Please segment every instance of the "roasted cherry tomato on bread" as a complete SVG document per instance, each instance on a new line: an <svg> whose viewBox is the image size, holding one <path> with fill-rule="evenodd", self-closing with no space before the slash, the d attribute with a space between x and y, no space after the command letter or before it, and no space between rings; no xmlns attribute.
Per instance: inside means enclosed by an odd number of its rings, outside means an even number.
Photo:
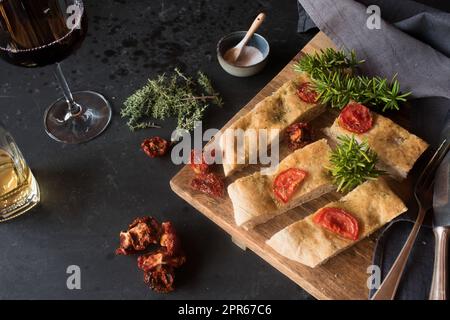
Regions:
<svg viewBox="0 0 450 320"><path fill-rule="evenodd" d="M207 164L202 151L196 150L195 149L191 151L190 162L190 166L195 173L198 174L205 174L209 172L209 165Z"/></svg>
<svg viewBox="0 0 450 320"><path fill-rule="evenodd" d="M309 103L315 103L317 100L318 96L317 92L313 89L312 84L309 82L304 82L299 86L297 90L297 94L302 101Z"/></svg>
<svg viewBox="0 0 450 320"><path fill-rule="evenodd" d="M198 175L192 180L191 185L193 189L212 196L217 197L222 197L224 193L224 182L220 177L213 173L204 174Z"/></svg>
<svg viewBox="0 0 450 320"><path fill-rule="evenodd" d="M357 241L359 232L358 221L350 213L340 208L326 207L328 208L322 208L313 218L314 223L318 224L326 229L343 237L350 240Z"/></svg>
<svg viewBox="0 0 450 320"><path fill-rule="evenodd" d="M342 127L351 132L360 134L368 131L372 128L373 122L371 113L369 109L363 105L358 103L352 102L347 105L342 111L339 117L339 123Z"/></svg>
<svg viewBox="0 0 450 320"><path fill-rule="evenodd" d="M290 168L280 173L275 179L273 185L273 191L277 199L285 203L289 201L293 195L295 191L300 184L307 176L307 172L303 170L296 168Z"/></svg>
<svg viewBox="0 0 450 320"><path fill-rule="evenodd" d="M313 132L310 126L306 123L299 122L301 123L295 123L290 126L286 129L286 136L288 143L289 149L293 151L303 147L310 143L313 139Z"/></svg>
<svg viewBox="0 0 450 320"><path fill-rule="evenodd" d="M166 140L162 138L158 137L153 137L144 140L141 145L142 150L150 157L153 158L160 157L164 156L167 152L170 146L170 143Z"/></svg>

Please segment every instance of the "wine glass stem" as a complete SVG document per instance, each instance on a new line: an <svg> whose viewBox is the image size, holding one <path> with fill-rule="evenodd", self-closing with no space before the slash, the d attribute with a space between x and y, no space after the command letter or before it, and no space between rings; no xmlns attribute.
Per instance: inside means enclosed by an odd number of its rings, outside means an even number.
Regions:
<svg viewBox="0 0 450 320"><path fill-rule="evenodd" d="M79 115L82 111L82 109L80 105L74 101L72 94L62 70L61 67L60 63L56 63L54 72L68 105L70 114L73 117Z"/></svg>

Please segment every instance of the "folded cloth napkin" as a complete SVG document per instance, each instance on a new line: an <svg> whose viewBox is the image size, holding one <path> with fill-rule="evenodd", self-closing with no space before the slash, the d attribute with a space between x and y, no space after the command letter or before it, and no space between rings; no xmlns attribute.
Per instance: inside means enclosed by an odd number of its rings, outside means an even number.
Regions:
<svg viewBox="0 0 450 320"><path fill-rule="evenodd" d="M403 91L412 91L411 114L413 131L435 147L440 142L440 134L450 107L450 1L428 0L362 0L358 1L348 0L298 0L299 8L298 32L305 32L312 28L317 27L331 38L338 47L348 50L354 49L360 59L366 60L362 67L363 74L376 75L389 78L397 74ZM431 282L434 256L434 239L429 216L419 235L397 294L397 299L427 299ZM387 226L378 240L373 259L374 264L380 266L382 275L386 275L404 243L412 227L417 210L414 200L410 200L408 212ZM370 29L367 25L368 17L375 12L367 8L372 5L378 6L380 14L380 29Z"/></svg>
<svg viewBox="0 0 450 320"><path fill-rule="evenodd" d="M350 0L299 0L300 4L317 27L324 32L340 47L347 49L355 49L359 57L366 60L362 67L365 74L370 75L378 75L389 78L398 73L398 78L404 90L413 92L414 97L441 97L450 98L450 46L448 36L450 32L450 13L410 0L385 1L371 0L366 2L379 7L381 16L379 29L370 29L367 25L370 15L365 4ZM302 13L300 26L311 27L304 13ZM392 19L394 25L388 22L385 18Z"/></svg>

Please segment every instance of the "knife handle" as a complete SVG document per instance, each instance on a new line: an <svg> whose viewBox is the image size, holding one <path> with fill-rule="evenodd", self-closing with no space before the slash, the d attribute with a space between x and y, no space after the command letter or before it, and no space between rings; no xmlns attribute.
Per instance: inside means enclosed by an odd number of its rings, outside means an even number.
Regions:
<svg viewBox="0 0 450 320"><path fill-rule="evenodd" d="M432 300L446 300L447 298L446 294L447 274L447 249L448 237L450 229L446 227L434 227L435 243L435 253L434 268L432 282L429 299Z"/></svg>

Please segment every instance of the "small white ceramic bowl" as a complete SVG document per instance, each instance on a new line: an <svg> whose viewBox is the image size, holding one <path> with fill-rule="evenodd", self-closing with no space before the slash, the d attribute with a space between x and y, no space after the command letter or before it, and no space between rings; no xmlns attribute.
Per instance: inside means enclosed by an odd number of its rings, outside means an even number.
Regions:
<svg viewBox="0 0 450 320"><path fill-rule="evenodd" d="M266 39L259 34L255 33L249 41L247 45L252 46L258 49L263 54L263 59L259 62L255 64L248 66L236 66L227 62L224 58L225 53L231 48L238 44L242 40L246 33L246 31L238 31L227 35L220 39L217 45L217 57L220 64L223 69L228 73L234 76L239 77L246 77L254 75L260 72L264 68L267 63L268 58L270 50L270 46Z"/></svg>

